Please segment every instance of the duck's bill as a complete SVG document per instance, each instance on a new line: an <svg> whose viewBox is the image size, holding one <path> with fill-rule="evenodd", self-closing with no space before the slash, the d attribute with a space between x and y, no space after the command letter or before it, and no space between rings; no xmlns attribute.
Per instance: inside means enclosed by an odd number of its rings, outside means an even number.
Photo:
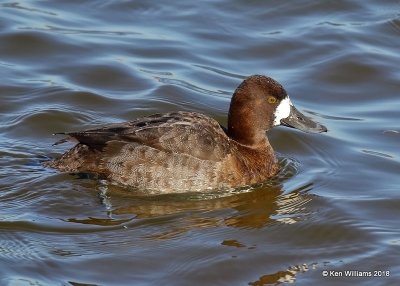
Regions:
<svg viewBox="0 0 400 286"><path fill-rule="evenodd" d="M289 127L298 129L307 132L316 133L327 132L327 128L323 125L319 124L319 123L312 120L304 115L299 111L292 105L290 107L290 113L288 117L281 119L281 124Z"/></svg>

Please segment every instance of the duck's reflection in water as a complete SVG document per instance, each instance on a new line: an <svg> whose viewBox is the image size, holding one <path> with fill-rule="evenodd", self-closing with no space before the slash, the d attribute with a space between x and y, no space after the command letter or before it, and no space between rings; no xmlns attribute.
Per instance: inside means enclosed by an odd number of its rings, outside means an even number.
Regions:
<svg viewBox="0 0 400 286"><path fill-rule="evenodd" d="M112 231L124 228L132 233L137 239L146 241L166 241L168 245L171 240L178 241L188 235L192 238L191 231L214 237L216 243L227 249L227 253L236 254L231 248L238 248L247 250L258 249L259 245L246 242L246 233L242 233L241 230L262 229L281 224L292 224L305 219L313 209L309 204L313 197L309 192L313 186L311 182L291 191L284 190L283 183L284 179L280 178L278 180L249 189L233 190L222 192L149 196L133 194L125 189L112 186L100 185L99 190L100 199L105 217L97 218L92 217L80 219L74 218L67 219L71 222L95 226L97 230L99 226ZM248 285L267 285L278 283L295 281L297 274L302 273L310 269L315 269L316 265L295 265L296 261L292 266L273 273L257 276ZM240 235L226 235L230 228L239 229Z"/></svg>
<svg viewBox="0 0 400 286"><path fill-rule="evenodd" d="M67 221L76 223L103 226L115 226L120 225L126 228L134 227L139 220L141 228L146 224L159 226L146 238L159 239L167 239L181 234L187 231L199 228L224 227L253 228L261 228L274 223L294 223L304 217L308 213L306 205L313 197L307 193L312 188L312 184L308 184L288 193L284 192L281 184L270 183L262 185L251 189L233 190L215 193L203 193L172 195L146 196L135 196L122 189L108 185L109 191L100 190L100 197L107 214L101 218L90 217L82 219L70 217ZM101 188L107 187L103 185Z"/></svg>

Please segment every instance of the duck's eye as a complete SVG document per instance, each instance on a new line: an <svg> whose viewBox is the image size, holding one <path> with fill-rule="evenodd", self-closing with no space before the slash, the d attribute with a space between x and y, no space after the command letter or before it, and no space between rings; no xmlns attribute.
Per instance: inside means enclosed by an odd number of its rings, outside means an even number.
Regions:
<svg viewBox="0 0 400 286"><path fill-rule="evenodd" d="M276 98L272 96L268 96L267 100L268 102L268 103L272 104L276 103L277 99Z"/></svg>

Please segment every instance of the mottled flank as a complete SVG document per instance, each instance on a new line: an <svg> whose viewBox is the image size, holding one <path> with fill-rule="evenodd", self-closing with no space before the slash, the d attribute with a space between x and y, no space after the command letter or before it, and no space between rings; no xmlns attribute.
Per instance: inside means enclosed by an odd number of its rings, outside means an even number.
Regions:
<svg viewBox="0 0 400 286"><path fill-rule="evenodd" d="M288 96L280 84L270 78L262 76L253 76L246 79L234 93L230 107L227 130L223 129L215 120L204 115L192 112L174 112L163 114L156 114L123 123L106 125L100 128L77 132L66 133L68 137L60 140L56 144L63 143L68 140L78 141L77 145L68 151L59 159L45 163L46 165L65 172L78 173L94 173L120 185L163 192L181 192L236 187L262 182L278 172L277 160L265 134L273 125L275 108ZM268 100L272 95L276 100Z"/></svg>

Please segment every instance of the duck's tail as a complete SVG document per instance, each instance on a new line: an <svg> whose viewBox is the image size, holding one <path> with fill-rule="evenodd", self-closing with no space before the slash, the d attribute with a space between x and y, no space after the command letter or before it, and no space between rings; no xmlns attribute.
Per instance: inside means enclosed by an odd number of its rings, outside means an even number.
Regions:
<svg viewBox="0 0 400 286"><path fill-rule="evenodd" d="M44 162L44 166L54 168L59 170L63 172L76 173L102 173L102 168L100 162L100 151L93 149L88 146L84 144L78 144L72 148L64 154L58 159L53 160Z"/></svg>

